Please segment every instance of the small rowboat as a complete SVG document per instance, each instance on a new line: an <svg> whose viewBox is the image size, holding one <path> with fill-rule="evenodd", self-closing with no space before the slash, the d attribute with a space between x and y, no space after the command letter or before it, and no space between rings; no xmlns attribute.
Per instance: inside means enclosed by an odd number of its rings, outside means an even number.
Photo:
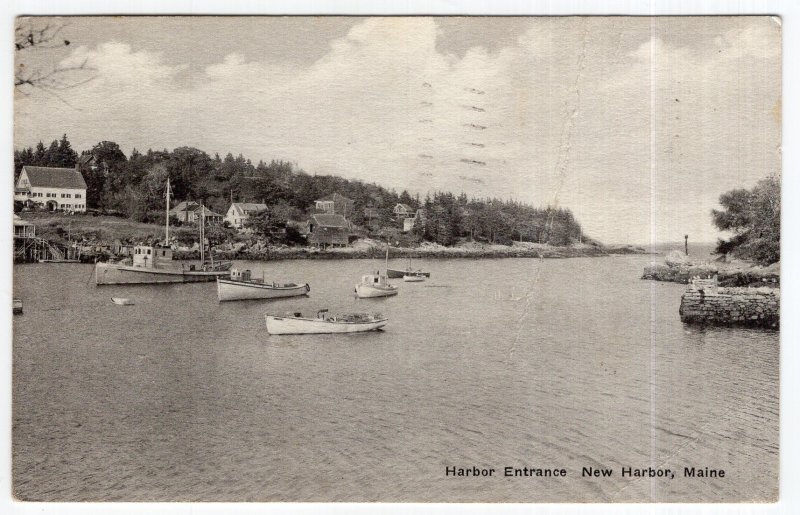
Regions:
<svg viewBox="0 0 800 515"><path fill-rule="evenodd" d="M13 314L22 314L23 312L23 301L20 299L14 298L12 308Z"/></svg>
<svg viewBox="0 0 800 515"><path fill-rule="evenodd" d="M114 304L121 305L135 305L134 301L128 298L122 298L112 297L111 299Z"/></svg>
<svg viewBox="0 0 800 515"><path fill-rule="evenodd" d="M404 275L403 277L403 281L406 282L422 282L426 279L424 275Z"/></svg>
<svg viewBox="0 0 800 515"><path fill-rule="evenodd" d="M301 313L294 313L288 316L265 315L267 332L272 335L301 334L330 334L363 332L379 330L389 321L379 314L354 313L329 316L326 309L318 312L316 318L304 318Z"/></svg>

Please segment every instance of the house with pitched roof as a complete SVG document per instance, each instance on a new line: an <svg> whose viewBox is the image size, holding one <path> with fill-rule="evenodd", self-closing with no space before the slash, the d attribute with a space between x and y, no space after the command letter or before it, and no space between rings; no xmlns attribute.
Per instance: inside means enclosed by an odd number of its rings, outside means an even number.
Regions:
<svg viewBox="0 0 800 515"><path fill-rule="evenodd" d="M406 204L399 203L394 207L393 212L395 216L398 220L411 217L414 217L415 212L413 208Z"/></svg>
<svg viewBox="0 0 800 515"><path fill-rule="evenodd" d="M25 165L22 169L15 185L15 200L20 201L30 206L38 206L53 210L62 210L70 212L86 212L86 191L87 187L83 176L77 168L65 168L30 166Z"/></svg>
<svg viewBox="0 0 800 515"><path fill-rule="evenodd" d="M230 226L242 231L246 230L245 223L251 216L268 209L265 203L232 203L223 219L230 224Z"/></svg>
<svg viewBox="0 0 800 515"><path fill-rule="evenodd" d="M337 193L332 194L315 201L315 210L317 213L328 214L337 214L342 216L345 218L352 216L354 207L354 201L343 196Z"/></svg>
<svg viewBox="0 0 800 515"><path fill-rule="evenodd" d="M196 224L204 216L207 225L221 224L223 220L223 215L212 211L206 207L196 202L190 201L182 201L169 211L170 216L175 216L181 222L185 224Z"/></svg>

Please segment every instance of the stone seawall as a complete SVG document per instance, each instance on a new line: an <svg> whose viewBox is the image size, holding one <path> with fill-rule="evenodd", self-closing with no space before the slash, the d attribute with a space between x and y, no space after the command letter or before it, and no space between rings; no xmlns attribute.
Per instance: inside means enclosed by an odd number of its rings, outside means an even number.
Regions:
<svg viewBox="0 0 800 515"><path fill-rule="evenodd" d="M715 293L699 290L685 292L681 298L680 313L681 321L687 323L715 325L730 325L779 329L779 319L780 290L776 288L718 288Z"/></svg>

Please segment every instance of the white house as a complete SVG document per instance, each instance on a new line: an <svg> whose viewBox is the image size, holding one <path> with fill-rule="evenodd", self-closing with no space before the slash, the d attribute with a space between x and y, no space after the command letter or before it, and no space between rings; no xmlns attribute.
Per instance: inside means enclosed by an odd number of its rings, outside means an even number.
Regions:
<svg viewBox="0 0 800 515"><path fill-rule="evenodd" d="M232 203L223 219L231 225L229 226L239 229L244 229L244 222L251 216L267 209L266 204L260 203Z"/></svg>
<svg viewBox="0 0 800 515"><path fill-rule="evenodd" d="M64 168L29 166L24 166L18 178L15 189L15 200L31 205L39 205L50 210L62 210L74 212L86 212L86 184L82 175L77 168Z"/></svg>

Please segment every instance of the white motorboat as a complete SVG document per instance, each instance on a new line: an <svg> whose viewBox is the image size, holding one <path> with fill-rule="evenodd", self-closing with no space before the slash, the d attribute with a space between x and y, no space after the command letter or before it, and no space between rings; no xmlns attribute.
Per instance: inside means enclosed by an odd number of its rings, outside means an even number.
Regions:
<svg viewBox="0 0 800 515"><path fill-rule="evenodd" d="M375 298L392 296L398 293L397 287L388 283L387 276L377 271L373 274L368 274L361 277L361 281L355 285L355 291L358 298ZM389 245L387 241L386 256L386 265L388 270Z"/></svg>
<svg viewBox="0 0 800 515"><path fill-rule="evenodd" d="M304 318L300 312L285 316L265 315L267 331L272 335L301 334L323 334L364 332L378 330L389 321L380 314L356 313L333 315L328 315L326 308L318 312L316 318Z"/></svg>
<svg viewBox="0 0 800 515"><path fill-rule="evenodd" d="M356 293L359 298L372 298L393 296L399 292L396 286L389 284L386 276L377 272L374 274L363 275L360 282L354 286Z"/></svg>
<svg viewBox="0 0 800 515"><path fill-rule="evenodd" d="M251 278L250 270L240 271L232 268L230 279L217 277L217 283L218 301L225 301L282 298L303 295L307 295L311 289L307 283L302 285L291 283L280 284L275 282L269 283L265 282L263 278L259 279Z"/></svg>
<svg viewBox="0 0 800 515"><path fill-rule="evenodd" d="M134 301L128 298L125 298L111 297L111 299L114 304L121 305L134 305Z"/></svg>
<svg viewBox="0 0 800 515"><path fill-rule="evenodd" d="M407 274L403 276L403 281L406 282L423 282L425 279L425 275Z"/></svg>

